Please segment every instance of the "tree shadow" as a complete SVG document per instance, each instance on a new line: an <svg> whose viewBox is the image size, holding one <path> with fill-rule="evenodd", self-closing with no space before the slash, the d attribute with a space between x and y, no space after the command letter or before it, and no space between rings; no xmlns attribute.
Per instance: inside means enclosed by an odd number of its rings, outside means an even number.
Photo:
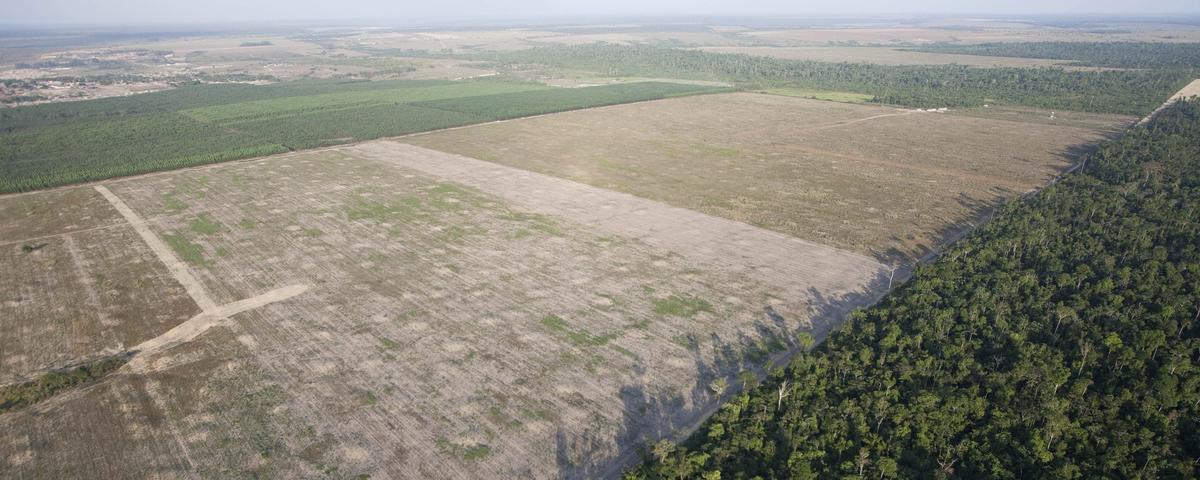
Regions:
<svg viewBox="0 0 1200 480"><path fill-rule="evenodd" d="M617 477L623 470L646 458L649 447L662 438L681 442L694 432L719 406L721 400L740 392L742 385L735 378L742 372L751 372L761 380L772 367L785 363L803 349L796 335L802 331L811 333L815 339L821 340L853 310L876 302L885 293L891 272L880 272L863 290L836 296L825 295L815 289L807 290L810 313L807 326L797 327L770 305L763 305L761 317L748 328L733 335L720 336L714 333L702 340L694 335L687 336L688 350L695 373L695 383L677 390L665 391L645 381L648 368L640 359L633 366L633 381L622 386L619 391L622 407L622 419L614 436L612 430L595 429L573 432L559 426L555 434L556 458L560 479ZM710 382L720 378L727 379L727 388L720 399L710 387Z"/></svg>
<svg viewBox="0 0 1200 480"><path fill-rule="evenodd" d="M989 222L998 210L1007 203L1024 199L1056 183L1065 176L1086 167L1086 158L1098 149L1099 142L1070 144L1053 155L1067 161L1067 165L1057 171L1053 177L1044 183L1024 192L1020 192L997 186L992 187L987 192L992 198L981 199L972 197L960 192L953 201L968 213L963 221L945 225L934 230L930 237L933 241L931 246L921 249L915 254L892 247L872 253L872 257L881 263L900 266L901 272L910 273L917 265L933 261L948 247L969 235L978 228ZM1122 128L1100 132L1103 139L1111 139L1119 136L1124 132ZM892 244L901 246L906 240L893 234L889 239ZM893 283L893 287L907 280L907 275L902 276L898 273Z"/></svg>

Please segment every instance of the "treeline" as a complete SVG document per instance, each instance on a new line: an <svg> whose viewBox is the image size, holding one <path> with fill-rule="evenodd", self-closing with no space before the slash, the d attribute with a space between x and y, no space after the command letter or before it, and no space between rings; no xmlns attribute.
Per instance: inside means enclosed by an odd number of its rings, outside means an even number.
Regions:
<svg viewBox="0 0 1200 480"><path fill-rule="evenodd" d="M603 43L577 46L551 46L519 51L471 56L513 66L533 64L594 71L613 76L643 76L728 81L754 88L790 87L851 92L874 95L876 102L917 107L967 107L988 104L1010 104L1053 109L1137 115L1147 114L1191 79L1190 73L1174 70L1101 71L1070 71L1054 68L973 68L957 65L906 66L785 60L739 54L725 54L647 46L623 46Z"/></svg>
<svg viewBox="0 0 1200 480"><path fill-rule="evenodd" d="M913 51L989 56L1051 59L1072 61L1074 65L1099 67L1149 69L1181 69L1200 70L1200 43L1128 42L1001 42L978 44L939 44L905 49Z"/></svg>
<svg viewBox="0 0 1200 480"><path fill-rule="evenodd" d="M681 447L665 442L652 446L650 462L626 475L630 478L1052 478L1195 478L1200 475L1200 102L1177 102L1147 127L1100 146L1083 169L1027 199L1008 205L986 226L946 252L937 262L920 267L913 278L874 307L856 312L820 346L772 372L764 384L736 394Z"/></svg>

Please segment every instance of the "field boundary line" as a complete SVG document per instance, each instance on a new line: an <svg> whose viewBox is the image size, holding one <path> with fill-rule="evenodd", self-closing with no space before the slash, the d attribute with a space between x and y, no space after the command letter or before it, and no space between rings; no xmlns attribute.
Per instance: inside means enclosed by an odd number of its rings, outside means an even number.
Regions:
<svg viewBox="0 0 1200 480"><path fill-rule="evenodd" d="M216 307L212 310L204 311L158 336L145 341L129 350L135 355L128 367L139 373L145 373L152 370L144 359L146 355L167 349L191 341L213 327L225 324L230 317L239 313L292 298L305 292L310 288L306 285L296 284L266 292L262 294Z"/></svg>
<svg viewBox="0 0 1200 480"><path fill-rule="evenodd" d="M145 221L122 200L103 185L97 185L93 187L120 213L142 238L160 260L193 299L203 312L209 312L217 309L216 303L211 299L201 283L191 273L186 265L176 257L170 248L155 234L150 230Z"/></svg>
<svg viewBox="0 0 1200 480"><path fill-rule="evenodd" d="M145 366L144 355L162 350L190 341L211 328L222 323L230 317L242 312L292 298L308 290L308 285L298 284L275 289L259 295L218 306L208 294L201 283L156 234L150 230L145 221L122 200L103 185L95 185L95 189L108 200L129 223L164 264L201 309L200 313L158 336L143 342L130 350L136 357L129 365L136 370L143 371Z"/></svg>

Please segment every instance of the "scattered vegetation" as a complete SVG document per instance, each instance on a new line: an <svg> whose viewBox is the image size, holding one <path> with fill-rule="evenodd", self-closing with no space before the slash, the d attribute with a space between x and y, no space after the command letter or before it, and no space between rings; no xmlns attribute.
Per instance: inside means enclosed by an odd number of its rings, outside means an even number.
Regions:
<svg viewBox="0 0 1200 480"><path fill-rule="evenodd" d="M163 239L180 257L185 262L199 266L208 266L209 262L204 255L204 247L189 240L184 234L163 234Z"/></svg>
<svg viewBox="0 0 1200 480"><path fill-rule="evenodd" d="M491 447L483 444L476 444L466 445L455 443L443 438L439 438L436 442L437 448L444 453L456 456L468 461L474 461L482 459L488 456L491 452Z"/></svg>
<svg viewBox="0 0 1200 480"><path fill-rule="evenodd" d="M584 329L574 329L563 319L556 315L550 314L542 318L542 324L554 332L565 335L569 342L573 345L579 347L595 347L602 346L619 336L619 334L595 335Z"/></svg>
<svg viewBox="0 0 1200 480"><path fill-rule="evenodd" d="M23 253L31 253L39 250L43 248L49 244L45 243L38 243L36 244L24 244L20 247Z"/></svg>
<svg viewBox="0 0 1200 480"><path fill-rule="evenodd" d="M189 228L194 232L206 235L211 235L221 231L221 225L208 214L204 213L191 220L189 223Z"/></svg>
<svg viewBox="0 0 1200 480"><path fill-rule="evenodd" d="M687 295L673 295L665 298L654 300L653 309L655 313L662 315L668 315L687 318L690 318L701 312L713 312L712 307L710 303L703 299Z"/></svg>
<svg viewBox="0 0 1200 480"><path fill-rule="evenodd" d="M774 371L761 387L735 395L684 445L660 444L648 464L626 475L630 478L681 478L719 475L723 478L1193 478L1200 453L1200 380L1195 353L1200 349L1200 133L1200 102L1179 102L1148 126L1100 146L1083 169L1029 198L1006 206L991 223L943 254L938 262L920 267L913 278L877 306L856 312L819 347Z"/></svg>
<svg viewBox="0 0 1200 480"><path fill-rule="evenodd" d="M0 386L0 414L20 409L43 401L68 388L80 386L90 383L118 369L128 361L129 356L123 354L105 358L72 368L48 373L32 381L8 386Z"/></svg>

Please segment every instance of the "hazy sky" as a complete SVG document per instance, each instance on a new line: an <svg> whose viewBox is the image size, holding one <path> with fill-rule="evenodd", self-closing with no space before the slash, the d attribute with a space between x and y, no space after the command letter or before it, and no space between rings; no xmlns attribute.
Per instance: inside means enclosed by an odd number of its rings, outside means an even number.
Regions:
<svg viewBox="0 0 1200 480"><path fill-rule="evenodd" d="M318 20L364 20L393 23L465 20L535 20L541 18L737 15L811 15L900 13L923 14L1176 14L1181 13L1200 14L1200 0L1003 0L987 1L965 0L921 0L899 1L877 0L617 0L595 1L542 0L422 0L0 0L0 7L5 14L0 23L172 23L313 21Z"/></svg>

